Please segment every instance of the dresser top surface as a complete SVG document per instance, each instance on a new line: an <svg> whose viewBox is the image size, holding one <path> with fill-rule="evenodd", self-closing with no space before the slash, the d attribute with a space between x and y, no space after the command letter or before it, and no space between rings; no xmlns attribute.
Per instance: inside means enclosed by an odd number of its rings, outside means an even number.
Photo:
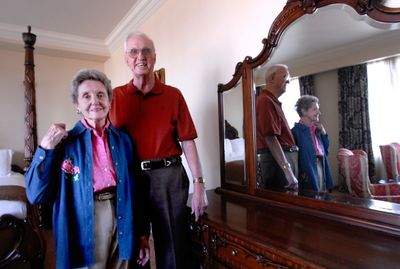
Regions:
<svg viewBox="0 0 400 269"><path fill-rule="evenodd" d="M255 244L271 246L285 252L289 252L301 258L329 268L400 268L400 236L397 235L350 224L332 218L322 217L297 210L293 210L226 194L220 194L212 190L207 192L209 203L204 220L224 231L235 235L245 240L249 240Z"/></svg>

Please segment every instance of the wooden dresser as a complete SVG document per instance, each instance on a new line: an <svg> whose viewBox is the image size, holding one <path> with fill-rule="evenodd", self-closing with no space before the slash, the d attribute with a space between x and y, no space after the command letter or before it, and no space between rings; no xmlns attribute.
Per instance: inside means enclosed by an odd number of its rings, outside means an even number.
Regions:
<svg viewBox="0 0 400 269"><path fill-rule="evenodd" d="M364 0L287 0L286 4L273 22L266 38L262 39L263 49L254 57L248 56L241 62L237 63L231 79L225 83L218 84L218 105L221 184L217 191L208 191L209 205L205 216L197 223L190 221L191 259L195 264L186 268L321 268L391 269L400 268L400 204L365 198L357 198L345 193L316 193L304 191L264 189L260 173L260 161L257 156L256 98L263 85L268 67L274 64L286 64L289 68L291 75L300 76L310 75L358 63L359 59L349 62L359 51L349 51L349 47L357 49L361 43L354 43L350 38L363 32L358 26L376 25L376 29L382 27L383 33L398 36L394 29L400 29L400 1ZM231 140L228 128L236 128L239 138L244 138L244 146L240 147L245 156L241 162L233 162L227 140ZM362 41L366 49L361 62L389 56L384 51L376 50L377 46L369 42L375 39L370 36ZM361 148L360 142L368 144L364 134L370 133L364 130L361 139L344 139L345 130L338 130L326 130L332 135L334 131L342 141L353 140L350 144L340 141L340 147ZM353 97L358 88L349 85L339 93ZM338 27L338 21L350 15L348 27ZM361 125L361 117L349 117L349 121ZM337 189L344 191L344 180L340 178L334 181L342 187ZM307 32L311 26L319 25L319 30ZM333 46L325 46L315 40L321 40ZM323 119L332 122L330 116ZM327 19L332 11L332 20ZM326 37L334 37L330 42ZM332 170L337 168L331 163ZM315 91L322 95L324 91ZM355 114L360 113L354 108Z"/></svg>
<svg viewBox="0 0 400 269"><path fill-rule="evenodd" d="M197 268L344 268L375 268L400 268L400 236L395 234L349 224L332 219L315 216L297 210L293 210L231 194L221 193L212 190L207 193L209 201L207 212L197 224L192 219L189 224L191 243L192 259L201 265Z"/></svg>

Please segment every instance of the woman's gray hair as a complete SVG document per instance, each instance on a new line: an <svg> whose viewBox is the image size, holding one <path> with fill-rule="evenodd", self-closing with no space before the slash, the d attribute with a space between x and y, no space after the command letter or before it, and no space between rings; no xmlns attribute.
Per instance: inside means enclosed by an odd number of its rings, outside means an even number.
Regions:
<svg viewBox="0 0 400 269"><path fill-rule="evenodd" d="M111 102L112 98L112 89L111 82L104 73L94 69L80 69L76 74L73 79L71 83L71 94L72 100L74 104L77 104L78 98L78 89L81 83L88 80L92 80L101 82L104 86L105 86L108 97Z"/></svg>
<svg viewBox="0 0 400 269"><path fill-rule="evenodd" d="M310 95L302 95L297 101L295 105L296 112L297 112L300 117L302 117L303 116L302 109L307 110L315 103L319 103L319 99L317 97Z"/></svg>
<svg viewBox="0 0 400 269"><path fill-rule="evenodd" d="M149 40L151 44L151 48L153 51L154 54L155 52L155 46L153 41L149 36L142 32L136 31L137 32L133 32L129 33L125 39L124 46L124 51L127 52L127 44L130 39L134 37L140 37L138 36L144 37Z"/></svg>

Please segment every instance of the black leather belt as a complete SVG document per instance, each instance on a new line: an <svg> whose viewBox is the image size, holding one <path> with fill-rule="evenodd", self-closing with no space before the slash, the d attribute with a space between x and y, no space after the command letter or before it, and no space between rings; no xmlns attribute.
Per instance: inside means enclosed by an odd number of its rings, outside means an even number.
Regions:
<svg viewBox="0 0 400 269"><path fill-rule="evenodd" d="M288 152L298 152L299 150L298 146L294 145L294 146L283 145L281 146L283 151Z"/></svg>
<svg viewBox="0 0 400 269"><path fill-rule="evenodd" d="M299 150L298 146L294 145L295 146L281 145L283 151L288 152L298 152ZM259 154L265 153L269 153L271 151L268 149L258 149L257 152Z"/></svg>
<svg viewBox="0 0 400 269"><path fill-rule="evenodd" d="M99 192L94 193L94 200L97 201L103 201L113 199L115 196L115 188L108 188L104 190Z"/></svg>
<svg viewBox="0 0 400 269"><path fill-rule="evenodd" d="M169 167L178 163L181 163L181 157L178 157L174 156L169 158L157 159L145 160L140 163L140 169L144 171L156 169L165 168Z"/></svg>

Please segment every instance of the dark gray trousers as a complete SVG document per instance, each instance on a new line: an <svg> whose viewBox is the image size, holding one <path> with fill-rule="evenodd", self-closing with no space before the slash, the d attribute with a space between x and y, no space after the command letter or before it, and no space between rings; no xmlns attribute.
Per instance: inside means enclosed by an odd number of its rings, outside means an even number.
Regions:
<svg viewBox="0 0 400 269"><path fill-rule="evenodd" d="M288 183L286 179L285 174L272 155L269 151L257 154L257 163L258 169L257 174L257 185L259 188L278 189L283 189ZM284 153L287 160L291 165L292 170L296 178L298 178L298 152L285 152Z"/></svg>
<svg viewBox="0 0 400 269"><path fill-rule="evenodd" d="M189 181L184 168L181 163L166 168L144 171L144 180L148 186L149 213L153 234L157 269L184 269L185 249L187 246L186 218L187 214L186 207L188 197Z"/></svg>

